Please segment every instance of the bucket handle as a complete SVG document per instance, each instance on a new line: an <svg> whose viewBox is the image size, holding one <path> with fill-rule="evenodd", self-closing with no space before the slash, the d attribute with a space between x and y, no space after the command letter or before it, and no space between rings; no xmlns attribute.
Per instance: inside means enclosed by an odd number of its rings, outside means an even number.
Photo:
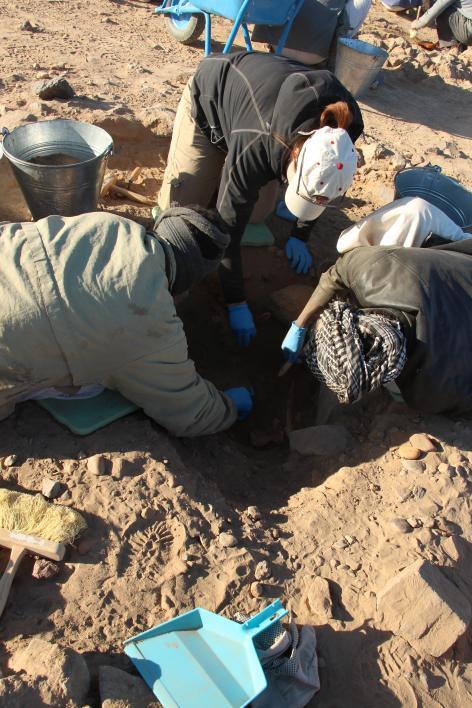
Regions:
<svg viewBox="0 0 472 708"><path fill-rule="evenodd" d="M3 142L4 138L8 136L10 133L10 131L5 127L3 127L1 131L2 139L2 141L0 143L0 159L2 158L4 153L3 146Z"/></svg>

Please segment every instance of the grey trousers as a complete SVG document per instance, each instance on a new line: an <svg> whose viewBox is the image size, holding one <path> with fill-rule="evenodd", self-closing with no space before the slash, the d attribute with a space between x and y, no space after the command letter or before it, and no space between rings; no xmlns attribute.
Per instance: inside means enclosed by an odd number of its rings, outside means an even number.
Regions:
<svg viewBox="0 0 472 708"><path fill-rule="evenodd" d="M448 46L456 41L463 45L468 46L472 46L472 20L466 17L460 10L453 8L448 8L436 18L436 22L438 38L442 46Z"/></svg>

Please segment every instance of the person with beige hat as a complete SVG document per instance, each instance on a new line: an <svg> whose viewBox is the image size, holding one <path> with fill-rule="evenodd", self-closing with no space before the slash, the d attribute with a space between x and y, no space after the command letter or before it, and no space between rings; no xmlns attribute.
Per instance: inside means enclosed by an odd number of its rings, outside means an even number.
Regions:
<svg viewBox="0 0 472 708"><path fill-rule="evenodd" d="M183 206L194 202L206 208L214 203L227 226L231 241L220 268L220 277L228 310L229 323L238 343L246 347L256 334L255 324L246 300L240 250L241 239L248 222L261 222L275 210L278 184L288 182L288 207L299 221L287 243L285 252L293 268L299 273L307 273L313 260L306 244L309 234L308 224L347 190L353 179L357 160L353 143L363 132L363 122L359 106L344 86L328 71L318 71L286 57L263 53L240 52L228 55L211 55L203 60L185 89L177 111L167 165L158 199L159 208L165 209L175 203Z"/></svg>

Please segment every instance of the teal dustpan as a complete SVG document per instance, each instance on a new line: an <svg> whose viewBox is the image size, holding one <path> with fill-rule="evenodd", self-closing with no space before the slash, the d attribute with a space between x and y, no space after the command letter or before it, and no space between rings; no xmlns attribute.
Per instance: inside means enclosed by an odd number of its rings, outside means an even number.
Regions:
<svg viewBox="0 0 472 708"><path fill-rule="evenodd" d="M288 613L277 600L243 624L238 623L199 607L125 641L125 652L130 658L148 685L165 708L241 708L247 705L266 688L267 682L253 642L255 637Z"/></svg>
<svg viewBox="0 0 472 708"><path fill-rule="evenodd" d="M72 400L48 398L36 402L47 410L55 419L66 426L74 433L80 435L87 435L115 421L123 416L138 410L137 406L122 396L119 392L106 389L100 394L91 398Z"/></svg>

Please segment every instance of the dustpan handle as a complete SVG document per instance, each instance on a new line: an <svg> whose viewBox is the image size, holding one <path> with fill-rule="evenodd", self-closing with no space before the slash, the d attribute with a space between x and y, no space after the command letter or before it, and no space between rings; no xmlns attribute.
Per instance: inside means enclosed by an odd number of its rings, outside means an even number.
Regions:
<svg viewBox="0 0 472 708"><path fill-rule="evenodd" d="M282 605L278 599L267 607L245 622L242 627L250 636L255 637L288 614L288 612Z"/></svg>

